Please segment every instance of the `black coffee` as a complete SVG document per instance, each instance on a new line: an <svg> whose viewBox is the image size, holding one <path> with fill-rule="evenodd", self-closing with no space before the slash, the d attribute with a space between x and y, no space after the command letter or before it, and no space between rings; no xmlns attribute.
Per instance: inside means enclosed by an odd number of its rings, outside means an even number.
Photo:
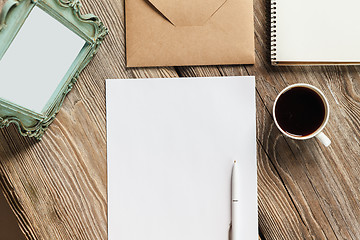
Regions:
<svg viewBox="0 0 360 240"><path fill-rule="evenodd" d="M281 128L286 132L292 135L299 136L304 136L309 135L316 131L322 124L325 118L325 107L324 103L322 99L317 93L310 89L305 87L295 87L282 94L279 98L276 104L275 109L275 113L277 121Z"/></svg>

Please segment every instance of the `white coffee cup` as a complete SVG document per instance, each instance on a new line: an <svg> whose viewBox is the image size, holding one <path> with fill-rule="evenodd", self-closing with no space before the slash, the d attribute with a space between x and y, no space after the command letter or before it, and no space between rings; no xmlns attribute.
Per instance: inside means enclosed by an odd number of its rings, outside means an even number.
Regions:
<svg viewBox="0 0 360 240"><path fill-rule="evenodd" d="M277 97L274 103L273 110L273 114L275 123L279 130L285 135L293 139L300 140L304 140L309 139L315 137L322 143L327 147L331 144L331 141L322 131L327 123L329 118L329 105L328 101L322 91L317 88L314 86L308 84L302 83L298 83L300 84L294 84L287 87L280 92ZM275 111L276 105L280 96L291 89L296 87L302 87L307 88L311 90L321 97L325 107L325 114L324 119L321 125L317 130L310 134L305 136L299 136L291 134L282 129L278 123Z"/></svg>

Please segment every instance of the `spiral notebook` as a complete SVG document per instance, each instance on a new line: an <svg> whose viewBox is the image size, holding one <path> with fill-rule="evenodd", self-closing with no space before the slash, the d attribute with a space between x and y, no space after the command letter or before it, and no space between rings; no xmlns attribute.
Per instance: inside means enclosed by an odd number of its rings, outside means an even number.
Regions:
<svg viewBox="0 0 360 240"><path fill-rule="evenodd" d="M347 65L354 64L360 64L360 13L359 15L360 4L359 0L289 0L271 0L271 60L273 65L318 65L341 64Z"/></svg>

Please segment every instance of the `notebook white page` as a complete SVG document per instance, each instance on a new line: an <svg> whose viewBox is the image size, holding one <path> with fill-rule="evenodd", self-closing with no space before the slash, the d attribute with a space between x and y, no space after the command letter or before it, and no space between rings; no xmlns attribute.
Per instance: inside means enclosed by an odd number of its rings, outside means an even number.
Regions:
<svg viewBox="0 0 360 240"><path fill-rule="evenodd" d="M360 4L360 0L274 0L276 3L276 61L289 61L334 62L360 62L360 13L359 15Z"/></svg>
<svg viewBox="0 0 360 240"><path fill-rule="evenodd" d="M231 172L234 159L239 162L242 182L241 187L242 198L240 199L242 220L240 227L243 239L258 240L257 207L256 138L255 97L255 77L225 77L220 78L147 79L143 80L107 80L107 94L108 198L108 232L109 240L137 240L141 239L152 240L228 240L228 232L231 219Z"/></svg>

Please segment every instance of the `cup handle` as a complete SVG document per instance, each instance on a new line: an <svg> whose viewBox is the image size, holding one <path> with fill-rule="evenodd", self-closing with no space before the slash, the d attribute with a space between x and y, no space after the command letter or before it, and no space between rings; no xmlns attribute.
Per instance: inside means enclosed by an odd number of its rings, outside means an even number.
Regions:
<svg viewBox="0 0 360 240"><path fill-rule="evenodd" d="M331 143L331 141L324 133L320 132L317 136L316 134L316 138L326 147L328 147Z"/></svg>

